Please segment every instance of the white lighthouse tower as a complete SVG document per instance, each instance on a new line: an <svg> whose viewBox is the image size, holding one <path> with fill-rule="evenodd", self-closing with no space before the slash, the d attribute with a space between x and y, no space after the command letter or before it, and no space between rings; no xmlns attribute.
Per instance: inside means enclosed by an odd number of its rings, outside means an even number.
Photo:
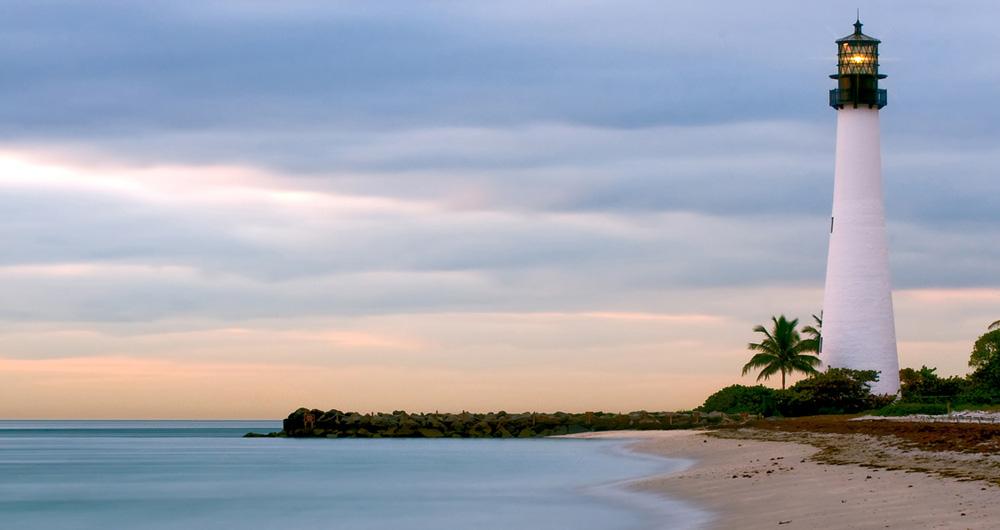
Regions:
<svg viewBox="0 0 1000 530"><path fill-rule="evenodd" d="M838 88L830 91L830 105L837 110L837 122L834 194L823 310L821 357L827 366L879 371L879 380L871 390L878 394L896 394L899 389L899 367L894 322L882 186L879 111L887 102L886 90L878 88L878 80L887 77L878 72L878 40L862 33L862 24L857 20L854 33L836 41L838 49L838 72L830 77L838 80Z"/></svg>

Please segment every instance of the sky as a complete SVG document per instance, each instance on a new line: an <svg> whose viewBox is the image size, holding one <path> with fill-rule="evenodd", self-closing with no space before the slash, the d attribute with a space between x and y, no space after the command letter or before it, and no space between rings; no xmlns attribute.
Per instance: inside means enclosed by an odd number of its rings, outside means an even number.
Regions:
<svg viewBox="0 0 1000 530"><path fill-rule="evenodd" d="M666 410L693 407L720 386L754 381L739 375L755 325L781 313L807 321L821 309L833 172L835 112L826 105L838 38L853 31L855 11L836 3L624 0L528 2L112 1L0 1L0 418L280 418L299 406L348 410ZM1000 313L1000 106L996 105L999 5L992 2L927 2L900 0L861 3L864 32L882 39L881 63L890 104L881 111L884 178L901 365L935 365L941 374L965 374L971 344Z"/></svg>

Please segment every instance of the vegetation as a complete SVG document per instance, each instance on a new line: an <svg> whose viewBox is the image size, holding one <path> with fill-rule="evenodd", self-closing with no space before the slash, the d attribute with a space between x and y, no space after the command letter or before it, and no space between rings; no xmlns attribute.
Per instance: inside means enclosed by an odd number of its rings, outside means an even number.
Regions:
<svg viewBox="0 0 1000 530"><path fill-rule="evenodd" d="M729 414L738 414L742 413L759 414L771 417L777 413L775 397L776 390L760 385L755 386L731 385L720 390L708 397L699 410L707 412L717 411Z"/></svg>
<svg viewBox="0 0 1000 530"><path fill-rule="evenodd" d="M872 396L870 385L878 380L878 372L831 368L822 373L816 369L822 362L814 353L820 351L822 318L812 314L814 325L802 327L803 338L798 329L798 320L781 315L773 318L770 331L763 326L756 326L753 331L765 335L761 342L748 344L748 349L756 353L741 369L744 375L754 370L760 370L757 381L765 380L780 372L782 379L781 390L777 391L760 386L752 387L737 385L727 387L710 396L702 406L701 410L718 410L730 413L747 412L770 415L800 416L804 415L853 413L884 406L892 402L895 396ZM786 376L796 372L808 374L807 378L786 389Z"/></svg>
<svg viewBox="0 0 1000 530"><path fill-rule="evenodd" d="M973 347L968 365L974 370L970 377L974 381L982 385L987 385L993 388L1000 388L1000 328L988 332L979 337Z"/></svg>
<svg viewBox="0 0 1000 530"><path fill-rule="evenodd" d="M822 340L822 317L815 314L811 315L815 325L810 325L803 327L802 332L810 338L804 340L812 341L810 345L812 351L819 353L821 348Z"/></svg>
<svg viewBox="0 0 1000 530"><path fill-rule="evenodd" d="M818 351L818 340L802 339L797 329L798 319L787 320L785 316L773 317L771 331L759 325L754 328L755 332L763 334L764 338L760 343L748 343L748 349L756 353L743 367L742 371L744 375L754 370L760 370L756 381L766 380L777 373L781 373L782 389L786 388L786 375L796 372L811 374L817 373L816 367L822 363L818 357L809 354Z"/></svg>
<svg viewBox="0 0 1000 530"><path fill-rule="evenodd" d="M775 390L759 385L755 386L733 385L722 389L707 398L699 410L706 411L719 411L729 414L748 413L769 416L801 416L825 414L847 414L885 407L894 400L896 396L880 396L871 394L870 387L877 379L877 372L832 368L822 372L818 372L784 390Z"/></svg>
<svg viewBox="0 0 1000 530"><path fill-rule="evenodd" d="M977 339L970 354L969 366L974 370L968 377L954 376L944 378L937 375L935 369L924 366L917 370L905 368L900 371L901 389L901 403L924 403L951 404L955 408L981 408L985 405L1000 405L1000 320L990 325L988 331Z"/></svg>
<svg viewBox="0 0 1000 530"><path fill-rule="evenodd" d="M936 403L894 403L878 410L875 415L884 416L904 416L916 414L935 415L940 415L948 413L948 408L946 404Z"/></svg>
<svg viewBox="0 0 1000 530"><path fill-rule="evenodd" d="M943 378L936 374L936 368L930 368L923 366L918 370L906 368L900 370L900 396L903 402L922 403L942 403L953 401L967 389L968 383L965 378L958 376Z"/></svg>
<svg viewBox="0 0 1000 530"><path fill-rule="evenodd" d="M798 382L787 390L778 392L776 396L778 409L784 416L799 416L823 414L842 414L855 413L885 406L894 400L895 396L880 396L871 394L871 385L879 379L875 370L853 370L841 368L829 368L824 372L820 372Z"/></svg>
<svg viewBox="0 0 1000 530"><path fill-rule="evenodd" d="M772 318L773 325L770 331L759 325L754 331L765 335L760 343L748 345L757 354L743 367L743 374L761 368L758 381L778 373L783 374L782 390L770 390L761 386L753 387L735 385L722 389L708 398L701 409L792 416L853 413L874 409L881 415L942 414L951 409L1000 408L1000 321L991 323L986 332L975 341L968 363L973 372L968 376L941 377L933 367L907 368L900 370L900 397L871 395L871 385L879 379L876 372L832 368L822 372L815 371L820 359L806 353L818 351L821 337L822 319L814 315L815 326L802 327L803 338L798 334L796 319L789 320L784 315ZM810 376L785 390L784 376L795 371L807 372Z"/></svg>

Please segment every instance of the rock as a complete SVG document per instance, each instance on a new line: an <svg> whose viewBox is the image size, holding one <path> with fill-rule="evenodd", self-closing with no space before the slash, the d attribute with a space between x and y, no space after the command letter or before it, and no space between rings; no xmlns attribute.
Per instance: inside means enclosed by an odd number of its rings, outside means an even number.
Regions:
<svg viewBox="0 0 1000 530"><path fill-rule="evenodd" d="M486 421L481 421L471 426L468 432L469 437L488 437L492 434L493 430L490 426Z"/></svg>
<svg viewBox="0 0 1000 530"><path fill-rule="evenodd" d="M526 412L512 414L505 411L493 413L409 413L398 410L391 413L363 414L332 409L324 411L302 407L294 411L284 420L282 432L268 434L248 433L246 437L313 437L334 438L351 437L366 438L389 437L474 437L521 438L634 428L646 430L690 427L694 421L726 421L726 416L716 412L694 418L687 414L639 411L626 414L598 412L573 413L557 412L551 414Z"/></svg>
<svg viewBox="0 0 1000 530"><path fill-rule="evenodd" d="M418 430L418 431L422 437L427 438L440 438L444 436L444 433L439 430L435 429L422 428Z"/></svg>

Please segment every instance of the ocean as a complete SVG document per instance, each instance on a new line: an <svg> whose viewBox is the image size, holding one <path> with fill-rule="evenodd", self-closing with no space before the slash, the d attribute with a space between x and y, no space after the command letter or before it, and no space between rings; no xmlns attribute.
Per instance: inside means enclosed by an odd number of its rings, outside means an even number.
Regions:
<svg viewBox="0 0 1000 530"><path fill-rule="evenodd" d="M623 441L559 439L498 440L492 439L242 439L244 432L280 430L280 422L209 421L0 421L0 529L238 529L313 528L374 530L393 529L531 530L536 529L611 530L700 527L707 515L681 502L625 491L623 481L679 469L689 462L636 455L625 450Z"/></svg>

